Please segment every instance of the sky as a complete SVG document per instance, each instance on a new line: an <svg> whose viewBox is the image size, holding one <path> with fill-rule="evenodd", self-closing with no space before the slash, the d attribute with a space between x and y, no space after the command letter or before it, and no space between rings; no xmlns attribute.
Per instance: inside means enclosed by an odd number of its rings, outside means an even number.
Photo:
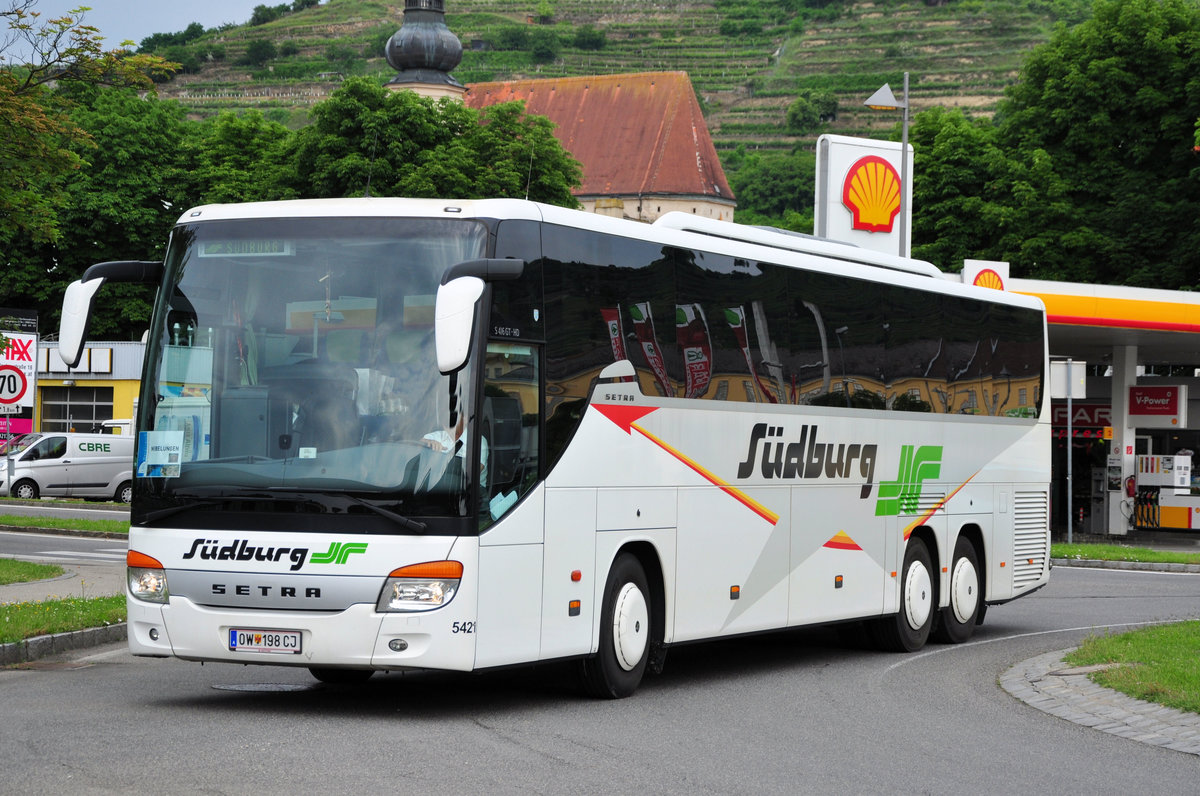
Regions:
<svg viewBox="0 0 1200 796"><path fill-rule="evenodd" d="M208 29L229 22L240 24L247 23L256 5L278 5L284 0L203 0L197 3L186 0L37 0L32 10L41 13L43 19L57 17L81 6L87 6L91 9L84 17L85 23L97 27L104 38L103 45L105 49L116 48L123 40L132 40L136 44L153 33L173 33L181 31L193 22L198 22Z"/></svg>

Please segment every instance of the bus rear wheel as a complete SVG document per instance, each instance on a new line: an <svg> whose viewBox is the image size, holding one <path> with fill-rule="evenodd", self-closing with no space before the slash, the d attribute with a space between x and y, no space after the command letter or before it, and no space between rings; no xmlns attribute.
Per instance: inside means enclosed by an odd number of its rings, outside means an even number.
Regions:
<svg viewBox="0 0 1200 796"><path fill-rule="evenodd" d="M373 676L375 670L363 669L352 669L317 667L309 667L311 675L323 683L343 685L351 685L365 682Z"/></svg>
<svg viewBox="0 0 1200 796"><path fill-rule="evenodd" d="M607 579L601 611L600 634L597 654L581 661L581 676L584 689L590 696L608 699L624 698L634 693L643 678L650 655L651 625L650 593L645 573L638 559L630 553L622 553L615 561Z"/></svg>
<svg viewBox="0 0 1200 796"><path fill-rule="evenodd" d="M878 647L889 651L908 652L919 650L927 641L935 618L936 602L933 584L931 560L926 545L920 538L913 536L908 540L901 575L900 611L895 615L883 617L876 621L874 634Z"/></svg>
<svg viewBox="0 0 1200 796"><path fill-rule="evenodd" d="M949 590L949 606L940 610L938 626L934 633L936 640L948 643L962 643L971 637L979 620L982 598L977 551L973 543L961 535L955 545L953 561L951 568Z"/></svg>

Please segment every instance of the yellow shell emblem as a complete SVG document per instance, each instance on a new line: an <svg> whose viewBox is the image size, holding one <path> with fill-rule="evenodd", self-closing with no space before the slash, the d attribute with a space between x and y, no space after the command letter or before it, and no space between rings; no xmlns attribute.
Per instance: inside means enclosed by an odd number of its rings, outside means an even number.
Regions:
<svg viewBox="0 0 1200 796"><path fill-rule="evenodd" d="M975 277L973 281L973 285L999 290L1004 290L1003 278L993 269L982 269Z"/></svg>
<svg viewBox="0 0 1200 796"><path fill-rule="evenodd" d="M901 181L898 173L891 163L879 156L871 155L860 159L849 170L843 184L843 203L853 214L852 229L874 232L891 232L900 207L900 195Z"/></svg>

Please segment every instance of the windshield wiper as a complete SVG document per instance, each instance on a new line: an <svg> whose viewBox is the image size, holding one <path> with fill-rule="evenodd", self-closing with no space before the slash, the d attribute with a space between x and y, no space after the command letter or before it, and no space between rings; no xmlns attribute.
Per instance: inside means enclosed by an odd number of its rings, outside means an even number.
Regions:
<svg viewBox="0 0 1200 796"><path fill-rule="evenodd" d="M324 498L340 498L364 507L406 529L418 533L424 533L427 528L427 524L409 518L374 504L368 500L347 494L331 495L323 493L317 493ZM267 487L267 492L283 492L291 494L308 496L312 500L310 493L306 491L294 490L288 487Z"/></svg>
<svg viewBox="0 0 1200 796"><path fill-rule="evenodd" d="M191 492L175 493L174 497L191 499L190 502L167 507L150 512L140 517L143 522L152 523L192 508L219 506L245 500L264 500L285 503L310 503L325 507L329 498L336 498L349 501L387 519L405 529L417 533L425 533L428 525L376 505L367 500L348 494L332 495L284 487L263 487L243 492L210 495Z"/></svg>
<svg viewBox="0 0 1200 796"><path fill-rule="evenodd" d="M188 492L177 492L172 495L177 498L189 499L189 502L166 507L142 515L141 520L147 523L151 523L190 509L206 507L221 506L240 501L251 499L264 499L290 503L311 502L317 502L309 499L286 499L274 494L248 493L236 493L202 494L204 493Z"/></svg>
<svg viewBox="0 0 1200 796"><path fill-rule="evenodd" d="M216 498L206 498L187 503L175 505L149 512L141 516L141 520L146 523L153 523L159 520L193 508L223 505L229 501L229 498L220 499Z"/></svg>
<svg viewBox="0 0 1200 796"><path fill-rule="evenodd" d="M343 495L343 497L356 503L384 517L409 530L419 533L424 533L428 526L422 522L414 520L376 505L367 500L350 495Z"/></svg>

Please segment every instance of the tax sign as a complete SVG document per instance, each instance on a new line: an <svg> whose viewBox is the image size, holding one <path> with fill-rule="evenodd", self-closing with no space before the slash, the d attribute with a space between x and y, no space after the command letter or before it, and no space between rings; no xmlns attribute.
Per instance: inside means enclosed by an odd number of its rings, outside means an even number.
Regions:
<svg viewBox="0 0 1200 796"><path fill-rule="evenodd" d="M6 408L9 414L15 409L33 408L35 398L37 337L33 334L10 332L2 332L5 344L0 361L0 405Z"/></svg>

